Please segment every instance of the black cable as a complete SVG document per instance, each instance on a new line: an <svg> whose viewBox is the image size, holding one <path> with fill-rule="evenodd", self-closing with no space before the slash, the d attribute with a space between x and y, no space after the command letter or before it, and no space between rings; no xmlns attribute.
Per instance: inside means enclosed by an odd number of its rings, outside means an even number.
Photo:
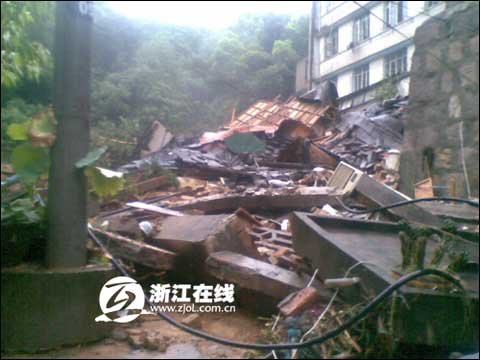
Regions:
<svg viewBox="0 0 480 360"><path fill-rule="evenodd" d="M351 213L360 215L373 213L389 209L403 206L413 204L419 202L425 202L440 201L453 202L464 203L470 205L474 207L479 208L479 204L478 202L466 199L447 197L441 197L421 198L408 200L372 209L362 210L356 210L349 207L339 198L341 197L336 197L336 199L341 206L347 211Z"/></svg>
<svg viewBox="0 0 480 360"><path fill-rule="evenodd" d="M448 273L435 269L423 269L411 273L401 278L389 286L378 295L357 314L349 319L344 324L333 330L325 334L300 343L259 344L239 342L223 338L220 338L192 328L181 323L169 316L160 312L156 312L157 315L172 325L191 334L223 345L246 349L261 350L277 350L303 348L322 343L338 335L362 319L372 311L377 306L403 285L419 277L427 275L434 275L443 278L452 283L463 292L463 287L457 279ZM95 235L89 225L88 232L90 236L104 251L110 255L113 264L120 273L125 276L130 277L118 260L115 259L108 251L104 245ZM147 297L146 299L148 305L152 305Z"/></svg>

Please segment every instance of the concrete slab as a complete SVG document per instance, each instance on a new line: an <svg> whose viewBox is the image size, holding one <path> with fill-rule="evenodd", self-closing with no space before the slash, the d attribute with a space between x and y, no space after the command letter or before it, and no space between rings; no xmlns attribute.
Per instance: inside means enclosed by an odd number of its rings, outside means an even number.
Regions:
<svg viewBox="0 0 480 360"><path fill-rule="evenodd" d="M227 215L210 215L206 216L200 215L188 215L181 217L170 217L162 221L161 230L151 238L152 243L167 249L174 251L180 251L197 243L204 242L208 237L210 235L217 231L217 229L222 222L229 216Z"/></svg>
<svg viewBox="0 0 480 360"><path fill-rule="evenodd" d="M368 298L379 293L398 279L395 271L402 261L401 242L398 234L400 227L395 223L364 221L294 212L291 217L291 222L295 252L311 260L313 267L318 268L318 276L323 279L343 277L347 269L358 262L366 262L356 267L350 275L360 277L362 285L342 290L341 294L348 302L357 303L365 294ZM436 284L420 283L422 287L404 286L397 291L407 300L400 303L398 313L403 315L395 317L395 336L403 343L442 346L451 349L478 345L478 272L457 274L466 290L466 296L457 293L442 291ZM468 241L459 240L454 244L457 251L465 251L472 262L478 263L478 244ZM429 240L426 247L425 263L428 264L434 255L437 244ZM446 266L449 259L444 259L439 266Z"/></svg>
<svg viewBox="0 0 480 360"><path fill-rule="evenodd" d="M404 201L411 199L410 198L388 186L381 183L366 174L363 174L355 188L355 192L366 198L378 206L385 206ZM411 204L405 206L393 208L387 211L397 217L412 221L419 222L426 225L435 226L441 226L441 219L416 204Z"/></svg>
<svg viewBox="0 0 480 360"><path fill-rule="evenodd" d="M207 266L207 270L212 276L228 282L232 282L243 288L253 290L278 299L282 299L292 293L302 289L306 286L309 280L307 277L303 277L294 272L286 270L277 266L236 253L225 251L210 254L206 262ZM314 282L313 286L317 289L321 298L328 299L331 295L330 291L323 289L319 282Z"/></svg>
<svg viewBox="0 0 480 360"><path fill-rule="evenodd" d="M187 215L180 217L172 217L165 219L162 223L160 231L149 239L150 244L181 254L193 254L203 262L208 255L212 253L224 250L234 251L247 255L255 257L260 257L246 226L245 221L234 214L232 215Z"/></svg>

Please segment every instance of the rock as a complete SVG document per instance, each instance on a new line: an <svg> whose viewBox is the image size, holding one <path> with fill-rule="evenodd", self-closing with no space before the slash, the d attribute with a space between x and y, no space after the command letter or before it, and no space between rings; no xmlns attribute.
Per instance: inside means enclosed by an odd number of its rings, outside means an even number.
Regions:
<svg viewBox="0 0 480 360"><path fill-rule="evenodd" d="M156 336L152 334L150 334L146 336L144 344L144 348L148 350L154 351L165 352L167 348L167 344L164 338L160 336Z"/></svg>
<svg viewBox="0 0 480 360"><path fill-rule="evenodd" d="M143 347L146 341L146 335L142 333L138 335L136 335L130 334L128 337L128 342L133 349L139 349Z"/></svg>
<svg viewBox="0 0 480 360"><path fill-rule="evenodd" d="M111 338L117 341L123 341L127 340L128 336L128 333L122 328L115 328L111 333Z"/></svg>

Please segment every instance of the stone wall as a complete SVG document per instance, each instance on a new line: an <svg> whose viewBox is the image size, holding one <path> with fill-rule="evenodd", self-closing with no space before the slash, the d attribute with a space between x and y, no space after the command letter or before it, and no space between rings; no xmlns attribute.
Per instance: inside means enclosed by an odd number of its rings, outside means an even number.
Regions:
<svg viewBox="0 0 480 360"><path fill-rule="evenodd" d="M479 12L478 3L466 2L460 2L450 5L439 17L431 18L416 30L414 41L415 47L411 70L409 112L405 122L404 144L401 163L401 181L400 190L413 197L415 183L429 176L429 169L435 186L444 193L461 197L466 197L466 183L462 165L459 128L463 125L464 152L472 196L478 197L479 177Z"/></svg>

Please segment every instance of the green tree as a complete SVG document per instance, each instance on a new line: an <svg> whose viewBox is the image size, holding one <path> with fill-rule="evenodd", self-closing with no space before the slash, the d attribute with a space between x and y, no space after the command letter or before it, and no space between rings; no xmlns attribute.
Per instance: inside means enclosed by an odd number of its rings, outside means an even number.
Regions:
<svg viewBox="0 0 480 360"><path fill-rule="evenodd" d="M51 10L51 2L15 1L1 1L1 83L2 87L11 87L17 84L23 79L38 81L47 68L50 61L50 53L46 47L37 41L32 41L28 32L28 28L37 20L48 17Z"/></svg>

